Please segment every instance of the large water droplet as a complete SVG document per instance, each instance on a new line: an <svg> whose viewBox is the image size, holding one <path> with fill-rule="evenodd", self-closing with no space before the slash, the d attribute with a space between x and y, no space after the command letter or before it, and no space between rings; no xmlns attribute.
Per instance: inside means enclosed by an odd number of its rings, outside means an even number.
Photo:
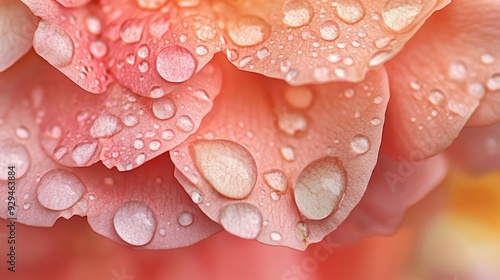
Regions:
<svg viewBox="0 0 500 280"><path fill-rule="evenodd" d="M291 27L300 27L308 24L311 20L313 16L313 9L311 5L308 1L302 0L288 0L284 3L283 10L284 15L283 19L283 23Z"/></svg>
<svg viewBox="0 0 500 280"><path fill-rule="evenodd" d="M180 226L186 227L192 224L193 222L193 214L190 212L183 212L180 214L179 215L177 220Z"/></svg>
<svg viewBox="0 0 500 280"><path fill-rule="evenodd" d="M267 39L270 35L270 28L268 24L263 20L257 17L251 16L244 16L246 17L241 17L236 21L230 22L227 26L227 32L231 40L236 44L244 47L249 46L253 46L261 43Z"/></svg>
<svg viewBox="0 0 500 280"><path fill-rule="evenodd" d="M177 109L175 104L173 100L172 99L168 97L163 97L165 98L157 99L155 100L152 105L153 114L159 119L163 120L172 118L175 114Z"/></svg>
<svg viewBox="0 0 500 280"><path fill-rule="evenodd" d="M283 171L276 169L277 170L272 170L265 172L263 176L265 181L267 185L273 189L282 193L284 193L286 190L288 184L288 180L286 175Z"/></svg>
<svg viewBox="0 0 500 280"><path fill-rule="evenodd" d="M143 202L137 201L130 201L121 205L116 211L113 218L113 225L118 235L126 242L132 245L139 246L145 245L151 241L154 235L156 228L156 222L154 214L150 207Z"/></svg>
<svg viewBox="0 0 500 280"><path fill-rule="evenodd" d="M367 152L370 148L370 143L367 137L361 134L358 134L354 136L351 141L351 147L354 152L358 154L363 154Z"/></svg>
<svg viewBox="0 0 500 280"><path fill-rule="evenodd" d="M87 163L88 163L91 157L95 154L97 147L97 142L93 142L91 143L81 143L75 146L73 150L71 155L73 160L77 165L78 166L82 166Z"/></svg>
<svg viewBox="0 0 500 280"><path fill-rule="evenodd" d="M323 22L320 28L320 35L322 39L329 41L335 40L340 34L340 30L338 24L332 20L328 20L324 22Z"/></svg>
<svg viewBox="0 0 500 280"><path fill-rule="evenodd" d="M197 62L191 52L185 48L180 46L172 45L164 48L158 55L156 61L156 66L157 70L161 77L167 81L175 83L183 82L187 80L193 75L195 71L197 66Z"/></svg>
<svg viewBox="0 0 500 280"><path fill-rule="evenodd" d="M361 20L364 16L365 12L364 8L361 3L357 0L342 0L337 3L336 10L337 14L341 20L342 20L347 23L352 24L356 23Z"/></svg>
<svg viewBox="0 0 500 280"><path fill-rule="evenodd" d="M57 26L51 24L44 20L41 20L38 25L33 37L33 46L36 52L51 64L56 67L64 67L68 65L72 62L75 50L73 41L69 35L63 30Z"/></svg>
<svg viewBox="0 0 500 280"><path fill-rule="evenodd" d="M257 237L260 232L262 225L262 217L260 212L258 208L253 205L246 203L233 203L235 204L230 204L221 209L220 222L224 229L230 233L239 237L247 239L253 239Z"/></svg>
<svg viewBox="0 0 500 280"><path fill-rule="evenodd" d="M416 18L420 13L423 7L421 0L389 0L384 7L382 11L382 17L385 24L392 30L397 32L401 32L410 27L414 22Z"/></svg>
<svg viewBox="0 0 500 280"><path fill-rule="evenodd" d="M195 157L195 161L197 168L202 175L210 184L213 188L223 195L235 199L242 199L249 195L255 185L257 177L257 166L251 154L242 146L234 142L223 140L212 140L210 141L200 141L194 144L193 147Z"/></svg>
<svg viewBox="0 0 500 280"><path fill-rule="evenodd" d="M0 143L0 170L3 170L0 173L0 180L7 181L8 177L9 166L14 166L15 178L20 178L25 175L28 170L30 166L30 155L28 151L24 145L19 143L2 140Z"/></svg>
<svg viewBox="0 0 500 280"><path fill-rule="evenodd" d="M301 213L309 219L316 220L320 220L325 218L331 214L339 205L345 193L347 182L346 173L339 159L332 157L324 157L310 163L303 169L298 178L295 186L294 193L295 201Z"/></svg>
<svg viewBox="0 0 500 280"><path fill-rule="evenodd" d="M121 131L122 127L121 120L117 117L113 115L104 114L106 115L101 115L96 118L90 130L90 134L93 138L97 138L110 137Z"/></svg>
<svg viewBox="0 0 500 280"><path fill-rule="evenodd" d="M143 33L143 24L139 23L134 20L128 20L124 22L120 28L120 36L123 41L127 43L135 43L140 41L142 37Z"/></svg>
<svg viewBox="0 0 500 280"><path fill-rule="evenodd" d="M42 176L37 188L37 198L43 206L49 209L58 211L67 209L74 205L82 196L86 189L78 177L71 172L61 169L57 169L49 172Z"/></svg>

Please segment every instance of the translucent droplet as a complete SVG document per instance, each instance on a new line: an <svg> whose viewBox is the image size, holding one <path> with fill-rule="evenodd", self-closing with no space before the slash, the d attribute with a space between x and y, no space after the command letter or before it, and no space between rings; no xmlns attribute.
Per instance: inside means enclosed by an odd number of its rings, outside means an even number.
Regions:
<svg viewBox="0 0 500 280"><path fill-rule="evenodd" d="M140 41L142 37L143 33L143 24L140 23L133 20L128 20L124 22L120 28L120 37L124 42L129 43L135 43Z"/></svg>
<svg viewBox="0 0 500 280"><path fill-rule="evenodd" d="M290 162L295 160L295 152L293 148L294 147L288 146L284 146L280 148L280 153L283 159Z"/></svg>
<svg viewBox="0 0 500 280"><path fill-rule="evenodd" d="M26 203L23 205L23 209L27 210L31 208L31 203Z"/></svg>
<svg viewBox="0 0 500 280"><path fill-rule="evenodd" d="M153 10L158 9L162 6L168 1L166 0L136 0L139 7L146 10Z"/></svg>
<svg viewBox="0 0 500 280"><path fill-rule="evenodd" d="M257 17L251 16L244 16L246 17L241 17L236 21L230 22L227 26L227 32L231 40L236 44L243 47L252 46L259 44L265 41L270 35L270 28L268 24L263 20Z"/></svg>
<svg viewBox="0 0 500 280"><path fill-rule="evenodd" d="M158 151L161 147L161 142L157 140L154 140L150 142L149 147L151 151Z"/></svg>
<svg viewBox="0 0 500 280"><path fill-rule="evenodd" d="M270 52L268 48L264 47L259 49L258 49L256 53L257 57L258 57L258 59L262 60L266 58L270 55Z"/></svg>
<svg viewBox="0 0 500 280"><path fill-rule="evenodd" d="M481 83L477 82L473 82L469 84L468 83L467 90L468 94L478 99L482 99L484 96L486 92L485 88Z"/></svg>
<svg viewBox="0 0 500 280"><path fill-rule="evenodd" d="M30 134L29 130L24 126L20 126L16 128L16 136L20 139L25 140L29 138Z"/></svg>
<svg viewBox="0 0 500 280"><path fill-rule="evenodd" d="M138 64L138 68L139 72L144 73L148 71L149 69L149 63L147 61L143 61Z"/></svg>
<svg viewBox="0 0 500 280"><path fill-rule="evenodd" d="M91 158L95 154L97 147L97 142L91 142L93 143L84 142L86 143L81 143L75 146L72 152L71 156L73 160L77 165L78 166L83 166L89 162Z"/></svg>
<svg viewBox="0 0 500 280"><path fill-rule="evenodd" d="M181 115L183 116L180 116L177 122L177 127L183 131L185 132L189 132L193 130L195 125L190 117L186 115Z"/></svg>
<svg viewBox="0 0 500 280"><path fill-rule="evenodd" d="M102 23L100 19L94 16L90 16L86 18L85 23L86 27L89 32L90 33L94 35L98 35L101 33L102 29Z"/></svg>
<svg viewBox="0 0 500 280"><path fill-rule="evenodd" d="M149 55L149 49L147 45L144 44L140 46L137 51L137 56L144 59L148 57Z"/></svg>
<svg viewBox="0 0 500 280"><path fill-rule="evenodd" d="M306 119L302 114L296 113L294 114L290 113L286 113L281 115L280 115L278 119L278 127L280 131L284 133L292 136L298 134L296 133L305 132L308 128L308 123Z"/></svg>
<svg viewBox="0 0 500 280"><path fill-rule="evenodd" d="M331 214L340 204L345 192L347 183L346 173L339 159L332 157L324 157L310 163L303 169L298 178L294 190L295 201L301 213L309 219L316 220L320 220L325 218Z"/></svg>
<svg viewBox="0 0 500 280"><path fill-rule="evenodd" d="M288 184L288 180L286 175L282 170L276 169L265 172L263 176L265 181L267 185L273 189L282 193L284 193L286 190Z"/></svg>
<svg viewBox="0 0 500 280"><path fill-rule="evenodd" d="M241 145L231 141L221 140L206 140L195 143L193 147L195 158L195 163L197 168L201 174L210 184L213 188L223 195L235 199L242 199L249 195L255 185L257 177L257 169L255 161L250 153Z"/></svg>
<svg viewBox="0 0 500 280"><path fill-rule="evenodd" d="M163 131L161 135L162 139L166 140L170 140L174 138L175 134L174 134L173 130L169 129L165 129L167 130Z"/></svg>
<svg viewBox="0 0 500 280"><path fill-rule="evenodd" d="M43 175L37 187L37 197L40 203L45 207L49 209L58 211L67 209L73 206L83 195L86 189L81 181L74 173L61 169L55 169Z"/></svg>
<svg viewBox="0 0 500 280"><path fill-rule="evenodd" d="M414 0L389 0L385 5L382 11L382 17L385 24L392 30L397 32L401 32L408 28L412 26L415 20L420 13L423 7L422 1Z"/></svg>
<svg viewBox="0 0 500 280"><path fill-rule="evenodd" d="M93 123L92 127L90 129L90 135L94 138L107 138L112 136L116 134L122 130L122 126L121 122L119 118L113 115L105 114L106 115L101 115L97 117Z"/></svg>
<svg viewBox="0 0 500 280"><path fill-rule="evenodd" d="M206 46L202 45L198 45L195 49L196 54L202 56L206 55L208 52L208 48Z"/></svg>
<svg viewBox="0 0 500 280"><path fill-rule="evenodd" d="M280 233L276 232L272 232L271 235L271 239L274 241L280 241L282 238Z"/></svg>
<svg viewBox="0 0 500 280"><path fill-rule="evenodd" d="M358 154L363 154L367 152L370 148L370 143L367 137L361 134L358 134L354 136L351 141L351 147L354 152Z"/></svg>
<svg viewBox="0 0 500 280"><path fill-rule="evenodd" d="M429 92L428 100L433 104L437 106L441 105L445 98L443 94L440 90L434 89Z"/></svg>
<svg viewBox="0 0 500 280"><path fill-rule="evenodd" d="M9 166L14 166L15 177L18 179L25 175L30 167L31 161L30 155L28 151L24 145L19 143L3 140L0 143L0 170L4 171L0 173L0 180L7 181L9 176L8 174Z"/></svg>
<svg viewBox="0 0 500 280"><path fill-rule="evenodd" d="M342 20L347 23L352 24L359 22L364 16L365 12L364 8L361 3L357 0L342 0L337 3L336 10L337 14L341 20Z"/></svg>
<svg viewBox="0 0 500 280"><path fill-rule="evenodd" d="M199 204L203 202L204 198L202 193L196 190L191 192L191 198L194 203Z"/></svg>
<svg viewBox="0 0 500 280"><path fill-rule="evenodd" d="M193 75L195 71L197 66L197 62L193 55L190 51L183 47L174 45L170 45L161 50L157 57L156 62L156 67L158 72L162 78L169 82L179 83L187 80Z"/></svg>
<svg viewBox="0 0 500 280"><path fill-rule="evenodd" d="M379 118L375 117L371 119L370 123L374 126L379 126L381 124L381 120Z"/></svg>
<svg viewBox="0 0 500 280"><path fill-rule="evenodd" d="M177 110L176 106L173 100L168 97L164 97L164 98L154 100L152 105L152 109L154 116L160 119L164 120L172 118L175 114Z"/></svg>
<svg viewBox="0 0 500 280"><path fill-rule="evenodd" d="M72 62L75 50L74 44L70 36L63 30L57 26L51 24L44 20L41 20L33 36L33 46L36 52L51 64L56 67L63 67L68 66Z"/></svg>
<svg viewBox="0 0 500 280"><path fill-rule="evenodd" d="M128 201L119 206L114 215L113 220L113 225L116 232L122 240L132 245L139 246L145 245L151 241L154 235L156 228L156 222L154 214L150 207L143 202L137 201Z"/></svg>
<svg viewBox="0 0 500 280"><path fill-rule="evenodd" d="M307 223L301 221L297 223L297 228L300 241L301 240L305 240L309 235L309 231Z"/></svg>
<svg viewBox="0 0 500 280"><path fill-rule="evenodd" d="M489 90L494 91L499 90L500 88L500 74L494 74L489 78L488 79L486 83L486 86Z"/></svg>
<svg viewBox="0 0 500 280"><path fill-rule="evenodd" d="M320 28L320 34L321 38L325 40L330 41L337 39L340 34L340 30L338 24L332 20L328 20L324 22L323 22Z"/></svg>
<svg viewBox="0 0 500 280"><path fill-rule="evenodd" d="M311 5L308 1L302 0L288 0L284 3L283 10L284 15L283 19L283 23L291 27L300 27L308 24L311 20L313 16L313 9Z"/></svg>
<svg viewBox="0 0 500 280"><path fill-rule="evenodd" d="M135 139L133 143L133 147L138 150L142 149L144 146L144 141L141 139Z"/></svg>
<svg viewBox="0 0 500 280"><path fill-rule="evenodd" d="M328 81L329 79L329 70L327 67L322 66L314 68L313 73L314 77L317 81L324 82Z"/></svg>
<svg viewBox="0 0 500 280"><path fill-rule="evenodd" d="M186 227L192 224L193 222L193 214L190 212L182 212L178 217L177 222L178 220L179 225Z"/></svg>
<svg viewBox="0 0 500 280"><path fill-rule="evenodd" d="M346 98L350 98L354 97L354 96L356 92L353 88L348 88L344 90L344 95Z"/></svg>
<svg viewBox="0 0 500 280"><path fill-rule="evenodd" d="M95 40L90 43L90 52L93 56L97 58L101 58L105 56L106 55L108 51L108 47L105 42L104 42L100 40Z"/></svg>
<svg viewBox="0 0 500 280"><path fill-rule="evenodd" d="M486 64L490 64L494 63L495 59L496 58L492 55L488 53L481 55L481 59L482 63Z"/></svg>
<svg viewBox="0 0 500 280"><path fill-rule="evenodd" d="M450 63L448 71L448 74L451 79L459 81L462 81L466 79L468 75L468 72L466 67L464 63L459 61L454 62Z"/></svg>
<svg viewBox="0 0 500 280"><path fill-rule="evenodd" d="M123 119L123 122L125 126L132 127L138 124L139 120L138 119L135 115L131 114L127 114Z"/></svg>
<svg viewBox="0 0 500 280"><path fill-rule="evenodd" d="M220 222L224 229L230 233L239 237L247 239L253 239L257 237L260 232L262 225L262 217L260 212L258 208L248 203L234 203L228 205L221 209Z"/></svg>
<svg viewBox="0 0 500 280"><path fill-rule="evenodd" d="M458 101L451 99L453 100L449 100L447 104L448 109L454 113L462 117L466 117L468 115L469 111L468 107L465 104Z"/></svg>

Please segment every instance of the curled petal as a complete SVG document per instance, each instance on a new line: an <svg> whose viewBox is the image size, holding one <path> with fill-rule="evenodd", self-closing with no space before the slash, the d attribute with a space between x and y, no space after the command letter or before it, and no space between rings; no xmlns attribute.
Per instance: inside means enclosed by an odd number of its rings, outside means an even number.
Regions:
<svg viewBox="0 0 500 280"><path fill-rule="evenodd" d="M364 82L359 84L335 83L314 86L292 87L283 82L236 70L233 66L226 64L223 68L225 82L216 103L198 131L170 153L177 169L176 176L188 193L197 198L201 209L213 220L221 223L226 230L238 236L251 239L255 238L263 243L305 249L308 244L319 241L338 226L357 203L363 194L376 161L388 95L385 72L381 70L371 73Z"/></svg>

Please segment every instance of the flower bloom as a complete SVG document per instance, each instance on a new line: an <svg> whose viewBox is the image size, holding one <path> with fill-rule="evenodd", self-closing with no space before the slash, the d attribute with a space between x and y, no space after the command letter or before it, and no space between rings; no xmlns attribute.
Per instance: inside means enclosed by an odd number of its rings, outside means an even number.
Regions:
<svg viewBox="0 0 500 280"><path fill-rule="evenodd" d="M8 168L15 170L17 206L13 212L0 208L1 218L16 217L18 222L35 226L52 226L58 217L85 216L94 231L123 244L144 249L164 249L188 246L223 230L242 238L301 250L326 238L333 242L348 243L373 234L391 233L398 227L406 209L426 195L445 176L450 158L458 158L467 168L481 170L498 167L500 148L498 140L500 113L500 39L495 16L500 7L496 1L393 0L377 1L235 1L167 0L74 1L10 0L2 2L2 14L1 73L0 187L7 191L9 185ZM445 152L465 126L493 126L465 129L463 135ZM488 165L475 159L484 155L492 158ZM9 192L2 191L0 199L8 201Z"/></svg>

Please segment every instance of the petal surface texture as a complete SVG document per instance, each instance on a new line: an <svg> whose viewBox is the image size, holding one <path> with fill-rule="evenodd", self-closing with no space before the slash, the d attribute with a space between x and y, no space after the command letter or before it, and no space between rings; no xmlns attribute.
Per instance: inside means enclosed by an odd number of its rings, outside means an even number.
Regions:
<svg viewBox="0 0 500 280"><path fill-rule="evenodd" d="M182 144L169 152L177 168L176 176L187 191L211 219L221 223L226 230L235 235L273 245L283 245L304 250L308 244L319 241L338 226L358 202L364 192L377 158L388 95L387 77L383 69L369 74L368 78L361 84L339 83L294 87L283 82L255 74L239 71L225 61L223 67L224 79L223 88L212 111L207 116L199 130Z"/></svg>
<svg viewBox="0 0 500 280"><path fill-rule="evenodd" d="M391 91L391 100L388 107L388 119L384 133L383 150L393 155L402 155L407 158L421 158L434 155L450 145L466 123L477 125L488 124L499 120L500 114L498 103L499 98L500 64L498 57L500 53L499 25L497 15L500 8L498 1L475 1L457 0L431 17L409 42L400 54L386 64L390 79Z"/></svg>
<svg viewBox="0 0 500 280"><path fill-rule="evenodd" d="M13 64L29 50L32 46L32 41L38 20L25 5L18 1L14 0L4 0L0 2L0 38L3 38L0 42L0 72L5 70Z"/></svg>
<svg viewBox="0 0 500 280"><path fill-rule="evenodd" d="M0 163L2 170L7 170L8 166L14 166L16 174L16 202L18 206L14 213L18 222L29 225L49 227L60 217L69 218L74 215L87 216L89 224L97 233L122 243L152 249L160 249L173 248L191 245L219 231L220 227L205 216L173 177L174 167L167 153L147 163L142 167L126 173L108 169L100 163L86 168L69 168L58 164L45 153L40 145L41 134L36 107L40 104L40 90L20 91L17 83L26 83L23 79L27 67L32 67L33 57L29 61L23 60L0 76L0 83L4 92L1 96L0 109L2 121L0 128ZM0 177L0 188L7 191L8 177ZM0 216L4 219L11 216L5 206L0 212ZM8 192L4 191L0 196L1 201L7 201Z"/></svg>
<svg viewBox="0 0 500 280"><path fill-rule="evenodd" d="M35 109L42 132L40 136L40 143L47 154L60 163L67 166L88 166L100 160L109 168L116 166L120 170L130 170L176 146L183 141L197 129L201 120L212 107L213 98L219 93L221 81L220 70L210 64L188 81L167 96L155 99L138 96L116 83L110 86L105 94L96 95L85 92L44 61L33 55L29 64L24 66L24 74L33 73L32 83L18 83L16 91L25 92L33 92L37 102Z"/></svg>

